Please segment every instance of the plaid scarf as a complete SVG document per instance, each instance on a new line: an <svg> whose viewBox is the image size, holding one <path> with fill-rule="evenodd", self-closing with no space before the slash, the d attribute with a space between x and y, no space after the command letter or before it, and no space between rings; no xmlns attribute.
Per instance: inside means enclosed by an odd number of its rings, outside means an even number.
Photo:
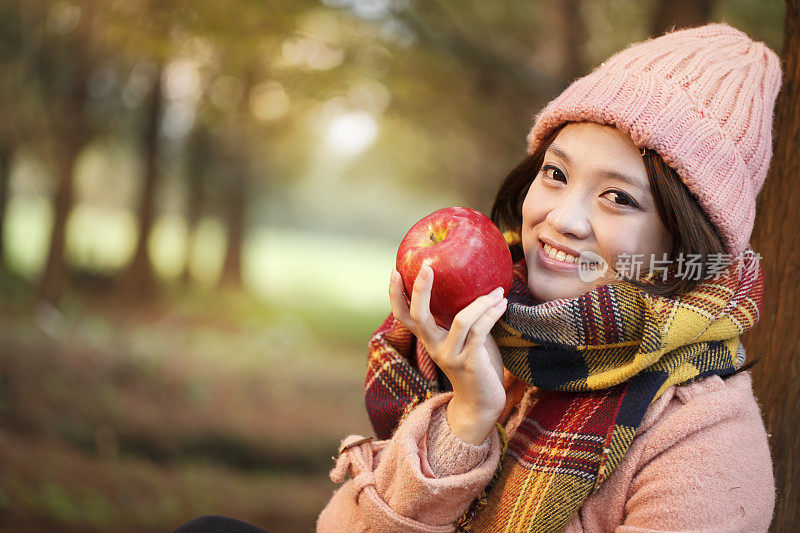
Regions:
<svg viewBox="0 0 800 533"><path fill-rule="evenodd" d="M763 278L756 254L750 250L719 279L703 281L695 290L674 299L652 296L624 281L601 286L575 298L539 303L528 292L525 260L514 265L515 274L507 310L492 331L507 369L520 379L544 390L509 442L496 475L483 495L476 499L458 524L462 530L491 531L561 531L584 501L600 487L623 458L649 405L670 386L690 383L712 375L727 376L744 363L745 354L738 337L756 324L761 306ZM370 340L365 402L373 425L379 437L388 439L406 411L441 389L442 377L420 343L390 315Z"/></svg>

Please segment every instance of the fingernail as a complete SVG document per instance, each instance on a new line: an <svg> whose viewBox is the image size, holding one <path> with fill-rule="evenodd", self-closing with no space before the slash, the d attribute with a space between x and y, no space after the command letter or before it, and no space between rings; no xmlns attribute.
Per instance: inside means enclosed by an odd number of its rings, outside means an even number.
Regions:
<svg viewBox="0 0 800 533"><path fill-rule="evenodd" d="M392 270L390 277L391 282L396 283L398 280L400 276L399 272L395 269Z"/></svg>
<svg viewBox="0 0 800 533"><path fill-rule="evenodd" d="M502 287L498 287L491 293L494 298L503 294L504 290Z"/></svg>
<svg viewBox="0 0 800 533"><path fill-rule="evenodd" d="M430 273L431 273L430 267L426 268L424 267L427 265L423 265L420 270L419 275L423 281L428 279L430 277Z"/></svg>
<svg viewBox="0 0 800 533"><path fill-rule="evenodd" d="M502 309L507 303L507 299L505 298L504 297L501 301L496 304L495 304L494 308L498 310Z"/></svg>

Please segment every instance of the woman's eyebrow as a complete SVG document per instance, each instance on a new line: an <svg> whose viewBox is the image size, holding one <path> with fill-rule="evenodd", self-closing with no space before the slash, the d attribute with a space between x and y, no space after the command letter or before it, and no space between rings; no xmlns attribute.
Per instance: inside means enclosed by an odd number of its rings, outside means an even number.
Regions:
<svg viewBox="0 0 800 533"><path fill-rule="evenodd" d="M595 170L596 173L604 177L618 179L643 190L649 193L649 183L642 183L640 180L622 173L609 169L600 168ZM569 165L573 164L572 160L568 154L556 145L550 145L547 150L548 151L553 153L563 160Z"/></svg>

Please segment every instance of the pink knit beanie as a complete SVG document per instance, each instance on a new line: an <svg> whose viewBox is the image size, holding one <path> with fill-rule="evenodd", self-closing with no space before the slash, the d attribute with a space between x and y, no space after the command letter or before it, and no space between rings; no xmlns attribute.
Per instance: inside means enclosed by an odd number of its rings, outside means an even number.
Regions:
<svg viewBox="0 0 800 533"><path fill-rule="evenodd" d="M680 175L721 235L728 253L735 256L746 249L753 228L756 197L766 177L772 153L773 109L781 83L780 61L776 54L762 43L752 41L747 35L725 24L716 23L696 28L677 31L633 45L614 55L585 77L579 78L540 112L528 137L529 151L533 152L547 134L563 123L588 121L612 125L626 132L637 146L654 150Z"/></svg>

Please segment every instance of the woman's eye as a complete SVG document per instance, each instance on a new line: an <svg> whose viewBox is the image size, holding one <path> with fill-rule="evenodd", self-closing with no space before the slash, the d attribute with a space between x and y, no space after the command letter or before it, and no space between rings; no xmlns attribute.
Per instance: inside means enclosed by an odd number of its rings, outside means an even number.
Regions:
<svg viewBox="0 0 800 533"><path fill-rule="evenodd" d="M628 206L635 207L637 206L636 202L627 194L621 191L613 190L605 193L606 196L613 202L618 205Z"/></svg>
<svg viewBox="0 0 800 533"><path fill-rule="evenodd" d="M545 175L547 177L556 181L566 182L566 177L560 169L551 165L546 165L542 167L542 171Z"/></svg>

